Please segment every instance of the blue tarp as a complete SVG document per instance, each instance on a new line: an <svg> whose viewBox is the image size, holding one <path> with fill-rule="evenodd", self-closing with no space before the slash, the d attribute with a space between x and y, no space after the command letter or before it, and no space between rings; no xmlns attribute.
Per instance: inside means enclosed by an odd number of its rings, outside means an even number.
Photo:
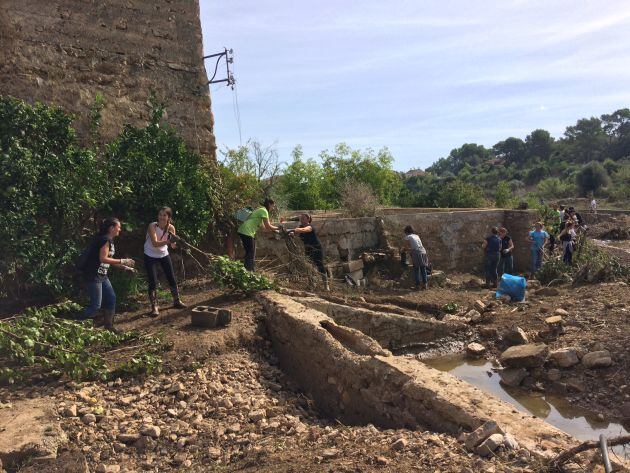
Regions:
<svg viewBox="0 0 630 473"><path fill-rule="evenodd" d="M506 295L510 296L512 301L522 302L525 298L526 280L524 277L509 275L511 274L503 274L496 293L496 298Z"/></svg>

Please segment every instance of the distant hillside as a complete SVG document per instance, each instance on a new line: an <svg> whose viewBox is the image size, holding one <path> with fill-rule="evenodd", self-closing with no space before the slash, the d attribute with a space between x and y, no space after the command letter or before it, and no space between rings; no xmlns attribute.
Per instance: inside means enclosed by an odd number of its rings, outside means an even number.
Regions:
<svg viewBox="0 0 630 473"><path fill-rule="evenodd" d="M624 108L598 118L594 117L581 119L573 126L568 126L561 138L556 139L546 130L536 129L523 139L511 137L497 143L491 149L470 142L452 150L448 156L439 159L423 173L413 170L404 174L404 190L401 195L400 204L408 206L430 206L448 204L454 199L462 204L492 200L513 200L529 194L546 198L558 198L593 195L619 201L630 201L630 109ZM453 196L444 195L445 191L457 194Z"/></svg>

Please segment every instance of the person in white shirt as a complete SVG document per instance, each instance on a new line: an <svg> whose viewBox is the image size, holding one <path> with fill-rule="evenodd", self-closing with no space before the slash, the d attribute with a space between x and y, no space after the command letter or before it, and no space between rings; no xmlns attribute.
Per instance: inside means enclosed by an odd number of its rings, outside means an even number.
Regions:
<svg viewBox="0 0 630 473"><path fill-rule="evenodd" d="M425 288L423 289L428 289L428 276L427 272L428 262L428 256L419 236L417 235L412 226L408 225L404 229L405 236L403 240L403 247L410 250L413 264L413 272L416 289Z"/></svg>
<svg viewBox="0 0 630 473"><path fill-rule="evenodd" d="M597 212L597 201L593 198L590 203L590 208L592 212L596 214Z"/></svg>
<svg viewBox="0 0 630 473"><path fill-rule="evenodd" d="M158 217L156 222L152 222L148 227L144 247L144 257L145 267L147 274L149 298L151 306L150 317L157 317L159 314L157 295L157 266L161 267L169 283L173 299L173 306L176 308L185 308L186 306L180 299L176 280L171 259L169 253L169 247L176 249L176 244L171 241L170 235L176 235L175 228L171 221L172 215L172 210L168 207L162 207L158 212Z"/></svg>

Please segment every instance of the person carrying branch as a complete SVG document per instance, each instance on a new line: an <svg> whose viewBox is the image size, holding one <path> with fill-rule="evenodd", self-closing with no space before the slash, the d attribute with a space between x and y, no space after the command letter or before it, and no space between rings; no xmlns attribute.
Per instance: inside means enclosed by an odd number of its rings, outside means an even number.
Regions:
<svg viewBox="0 0 630 473"><path fill-rule="evenodd" d="M305 253L317 268L322 275L326 291L330 291L326 269L324 265L324 251L315 229L312 224L312 217L308 214L305 213L300 215L299 219L300 223L299 226L289 232L289 236L298 235L304 244Z"/></svg>
<svg viewBox="0 0 630 473"><path fill-rule="evenodd" d="M244 264L245 268L249 271L255 271L256 233L261 225L268 231L279 231L279 228L271 224L269 218L269 214L275 207L275 203L273 199L266 198L262 206L253 211L243 223L239 226L237 231L242 242L245 251Z"/></svg>
<svg viewBox="0 0 630 473"><path fill-rule="evenodd" d="M173 306L176 308L184 308L187 306L180 300L178 288L171 259L169 253L169 247L175 249L177 246L175 242L171 241L171 235L176 235L176 230L172 222L172 210L168 207L161 207L158 212L157 221L149 224L144 245L144 262L147 275L149 299L151 306L150 317L158 317L159 311L157 295L157 265L161 267L169 283L173 300Z"/></svg>
<svg viewBox="0 0 630 473"><path fill-rule="evenodd" d="M79 262L79 267L83 274L83 278L86 283L90 302L83 312L81 319L94 318L95 314L103 305L104 313L102 322L105 329L115 332L114 323L116 300L116 295L108 277L108 272L110 265L118 266L125 270L134 272L134 259L117 259L113 258L115 252L114 239L121 233L121 222L115 218L107 218L102 221L97 234L82 255ZM101 321L95 321L95 324L99 325Z"/></svg>

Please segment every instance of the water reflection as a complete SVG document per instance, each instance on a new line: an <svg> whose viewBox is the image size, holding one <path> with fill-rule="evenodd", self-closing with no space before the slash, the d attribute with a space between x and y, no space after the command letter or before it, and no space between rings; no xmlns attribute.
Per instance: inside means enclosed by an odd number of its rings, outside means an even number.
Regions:
<svg viewBox="0 0 630 473"><path fill-rule="evenodd" d="M543 395L531 394L519 389L501 385L498 373L493 370L494 366L488 360L469 360L461 355L452 355L428 360L421 360L426 364L441 371L445 371L513 405L523 412L527 412L543 420L580 440L597 440L601 432L609 438L621 435L628 435L628 431L620 424L600 419L597 415L587 410L572 405L563 397L547 394ZM615 448L617 454L625 455L623 450Z"/></svg>

